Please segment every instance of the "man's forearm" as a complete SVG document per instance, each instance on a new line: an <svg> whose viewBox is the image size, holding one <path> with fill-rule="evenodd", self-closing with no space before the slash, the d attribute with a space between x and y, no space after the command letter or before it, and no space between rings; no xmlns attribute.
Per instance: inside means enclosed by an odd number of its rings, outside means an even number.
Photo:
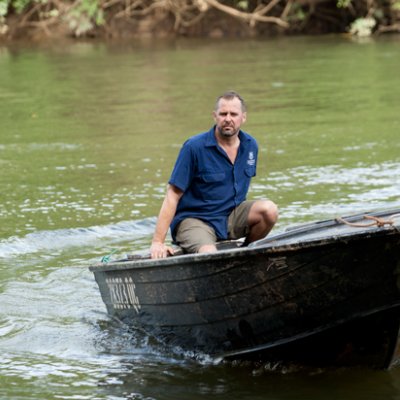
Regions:
<svg viewBox="0 0 400 400"><path fill-rule="evenodd" d="M177 207L178 202L180 197L179 193L175 191L168 187L167 193L164 199L158 218L155 231L153 238L153 242L155 241L164 243L170 225L175 215Z"/></svg>

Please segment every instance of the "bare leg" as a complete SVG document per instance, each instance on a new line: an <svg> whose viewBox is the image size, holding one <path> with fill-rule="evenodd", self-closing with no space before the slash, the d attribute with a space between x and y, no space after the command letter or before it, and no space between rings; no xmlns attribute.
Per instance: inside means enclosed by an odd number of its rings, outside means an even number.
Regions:
<svg viewBox="0 0 400 400"><path fill-rule="evenodd" d="M276 205L272 201L266 200L257 200L252 206L249 213L248 220L250 231L247 237L247 242L252 242L264 238L271 230L275 224L278 218L278 209Z"/></svg>

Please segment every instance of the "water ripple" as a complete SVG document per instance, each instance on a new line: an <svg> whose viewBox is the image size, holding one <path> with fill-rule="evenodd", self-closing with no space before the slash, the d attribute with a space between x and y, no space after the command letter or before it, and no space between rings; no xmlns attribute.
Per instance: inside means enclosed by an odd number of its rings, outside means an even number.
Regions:
<svg viewBox="0 0 400 400"><path fill-rule="evenodd" d="M154 229L155 223L155 218L146 218L146 219L135 221L123 221L118 223L102 226L95 226L84 228L77 228L41 231L30 233L23 237L18 237L14 236L0 241L0 258L7 258L21 255L25 255L42 251L49 251L66 250L73 247L85 247L91 245L99 245L103 243L114 244L123 241L131 240L151 234Z"/></svg>

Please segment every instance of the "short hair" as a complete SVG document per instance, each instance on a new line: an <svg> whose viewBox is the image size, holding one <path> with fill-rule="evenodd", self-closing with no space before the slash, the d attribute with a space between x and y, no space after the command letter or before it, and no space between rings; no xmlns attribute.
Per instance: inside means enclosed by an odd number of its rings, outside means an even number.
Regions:
<svg viewBox="0 0 400 400"><path fill-rule="evenodd" d="M221 99L228 100L232 100L235 98L236 98L240 101L241 105L242 112L246 112L247 111L247 107L243 98L236 92L232 90L231 90L224 93L218 97L216 102L215 105L215 111L217 111L219 106L219 103Z"/></svg>

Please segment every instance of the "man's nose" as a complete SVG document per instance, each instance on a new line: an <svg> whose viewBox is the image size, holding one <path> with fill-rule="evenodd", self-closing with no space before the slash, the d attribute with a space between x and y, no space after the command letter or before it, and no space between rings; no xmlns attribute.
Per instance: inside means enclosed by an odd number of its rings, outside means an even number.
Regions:
<svg viewBox="0 0 400 400"><path fill-rule="evenodd" d="M229 113L227 113L225 119L226 120L230 121L232 118L231 119L231 114Z"/></svg>

